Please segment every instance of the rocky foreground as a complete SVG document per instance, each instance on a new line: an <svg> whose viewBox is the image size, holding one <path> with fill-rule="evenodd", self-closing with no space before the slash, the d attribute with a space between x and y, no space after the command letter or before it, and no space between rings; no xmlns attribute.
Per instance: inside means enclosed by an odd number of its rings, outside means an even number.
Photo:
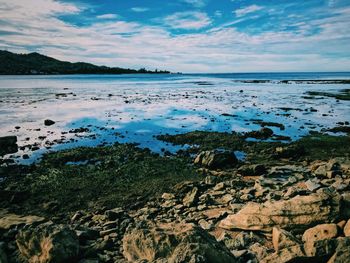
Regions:
<svg viewBox="0 0 350 263"><path fill-rule="evenodd" d="M340 152L341 157L319 160L314 160L313 156L304 156L313 149L301 149L295 146L277 147L272 146L274 161L270 160L270 148L249 155L245 161L239 161L231 152L220 150L202 150L197 153L193 161L198 179L176 183L168 191L129 206L115 204L114 207L87 208L74 212L66 212L66 216L51 216L43 213L30 214L24 201L11 200L3 203L17 205L5 205L0 211L0 262L166 262L280 262L350 262L350 161L348 151ZM329 157L337 156L336 149L329 148ZM0 194L9 195L9 188L2 190ZM269 158L258 159L258 155L265 156L267 151ZM54 211L61 208L55 204ZM15 200L18 195L11 195ZM348 137L343 142L348 143ZM54 205L49 202L46 206ZM32 213L36 211L33 206ZM24 213L19 213L21 208Z"/></svg>

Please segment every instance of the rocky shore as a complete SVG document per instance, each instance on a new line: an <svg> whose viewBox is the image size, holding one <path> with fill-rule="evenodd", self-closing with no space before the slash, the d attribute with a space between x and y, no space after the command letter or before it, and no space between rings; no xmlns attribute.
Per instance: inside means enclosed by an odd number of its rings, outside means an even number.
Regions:
<svg viewBox="0 0 350 263"><path fill-rule="evenodd" d="M46 155L41 163L30 167L18 166L1 167L0 198L0 262L159 262L277 262L350 262L350 175L349 136L334 136L315 134L287 144L276 142L246 142L246 135L224 133L194 132L175 136L163 136L159 139L178 144L189 144L196 145L173 155L160 156L130 145L75 149ZM234 151L244 151L244 158L237 158Z"/></svg>

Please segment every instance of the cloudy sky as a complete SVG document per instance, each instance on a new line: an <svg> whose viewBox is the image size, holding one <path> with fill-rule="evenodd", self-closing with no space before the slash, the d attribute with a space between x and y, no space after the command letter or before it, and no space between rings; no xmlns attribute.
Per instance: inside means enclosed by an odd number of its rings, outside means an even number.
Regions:
<svg viewBox="0 0 350 263"><path fill-rule="evenodd" d="M350 0L344 0L169 0L43 0L0 0L0 49L23 53L38 52L67 61L84 61L102 65L136 68L145 67L152 69L165 69L184 72L245 72L278 71L350 71Z"/></svg>

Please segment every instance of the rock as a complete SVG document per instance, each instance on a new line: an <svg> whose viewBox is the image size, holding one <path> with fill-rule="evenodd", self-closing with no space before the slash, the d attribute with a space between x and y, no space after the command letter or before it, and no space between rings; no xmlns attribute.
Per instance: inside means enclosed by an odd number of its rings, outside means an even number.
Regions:
<svg viewBox="0 0 350 263"><path fill-rule="evenodd" d="M344 234L346 237L350 237L350 219L349 219L344 227L343 232L344 230Z"/></svg>
<svg viewBox="0 0 350 263"><path fill-rule="evenodd" d="M265 174L266 172L267 171L265 166L261 164L256 164L254 165L245 165L241 166L238 170L238 173L242 175L243 176L257 176Z"/></svg>
<svg viewBox="0 0 350 263"><path fill-rule="evenodd" d="M201 228L205 230L211 230L213 228L213 224L212 224L207 221L203 219L200 219L198 223Z"/></svg>
<svg viewBox="0 0 350 263"><path fill-rule="evenodd" d="M284 249L290 247L301 245L301 242L294 236L289 232L278 227L274 227L272 231L272 241L275 251L277 252L282 249Z"/></svg>
<svg viewBox="0 0 350 263"><path fill-rule="evenodd" d="M124 216L125 215L125 211L121 208L113 208L115 209L105 211L105 215L109 221L110 220L113 221Z"/></svg>
<svg viewBox="0 0 350 263"><path fill-rule="evenodd" d="M222 168L235 166L237 164L238 160L233 152L227 151L222 151L215 150L211 151L204 151L199 153L196 157L193 164L197 164L212 169Z"/></svg>
<svg viewBox="0 0 350 263"><path fill-rule="evenodd" d="M7 154L14 153L16 153L18 150L17 140L17 136L6 136L4 137L0 137L0 156Z"/></svg>
<svg viewBox="0 0 350 263"><path fill-rule="evenodd" d="M230 252L220 243L216 241L214 237L210 236L207 232L192 224L180 223L155 224L151 223L145 223L127 232L123 238L123 254L129 262L134 262L143 260L149 262L155 262L182 263L189 262L193 263L206 262L218 263L225 262L236 262L236 260Z"/></svg>
<svg viewBox="0 0 350 263"><path fill-rule="evenodd" d="M262 128L258 131L252 131L245 134L245 137L248 138L248 137L251 138L260 139L264 140L270 138L274 133L272 132L274 131L269 128L263 127L265 128Z"/></svg>
<svg viewBox="0 0 350 263"><path fill-rule="evenodd" d="M260 263L278 263L297 262L303 262L305 261L301 261L305 258L305 254L303 251L302 246L298 245L293 246L289 247L279 250L279 251L269 255L261 260Z"/></svg>
<svg viewBox="0 0 350 263"><path fill-rule="evenodd" d="M278 147L276 148L274 157L277 158L298 158L304 155L305 153L305 149L303 146L295 145L288 145L290 146L282 147Z"/></svg>
<svg viewBox="0 0 350 263"><path fill-rule="evenodd" d="M340 263L349 262L350 256L350 238L346 237L347 238L341 238L341 237L337 239L337 243L338 243L334 254L328 261L327 263Z"/></svg>
<svg viewBox="0 0 350 263"><path fill-rule="evenodd" d="M35 216L24 216L13 214L1 214L0 212L0 230L6 230L17 227L21 225L29 225L31 224L43 222L45 219L46 218Z"/></svg>
<svg viewBox="0 0 350 263"><path fill-rule="evenodd" d="M321 187L321 186L318 181L319 180L307 180L305 183L305 185L310 192L311 190L311 192L315 191Z"/></svg>
<svg viewBox="0 0 350 263"><path fill-rule="evenodd" d="M338 243L337 239L333 238L335 239L327 239L315 241L312 245L311 243L307 246L304 245L304 251L307 256L307 257L314 258L316 263L322 261L320 260L326 257L330 257L335 251L338 244Z"/></svg>
<svg viewBox="0 0 350 263"><path fill-rule="evenodd" d="M187 193L185 197L183 199L183 204L188 207L193 206L198 200L198 198L199 192L197 187L193 187L193 189Z"/></svg>
<svg viewBox="0 0 350 263"><path fill-rule="evenodd" d="M68 262L74 260L78 256L79 250L79 241L74 231L64 225L43 224L36 227L31 227L25 228L18 233L16 237L16 242L22 257L26 259L29 262L37 263L60 262Z"/></svg>
<svg viewBox="0 0 350 263"><path fill-rule="evenodd" d="M45 119L47 120L44 120L44 125L46 126L50 126L56 123L55 122L55 121L49 119Z"/></svg>
<svg viewBox="0 0 350 263"><path fill-rule="evenodd" d="M333 222L339 214L339 209L340 197L337 193L333 195L322 192L305 196L297 196L289 200L273 201L268 201L262 204L252 202L243 207L237 214L230 215L225 219L220 222L219 227L226 229L237 229L252 230L271 231L274 226L278 226L284 229L288 230L290 229L302 231L313 225L326 222Z"/></svg>
<svg viewBox="0 0 350 263"><path fill-rule="evenodd" d="M175 195L171 193L163 193L162 195L162 199L166 200L170 200L175 199Z"/></svg>
<svg viewBox="0 0 350 263"><path fill-rule="evenodd" d="M338 233L338 228L336 224L322 224L306 230L303 235L302 239L305 244L304 245L305 252L308 254L312 254L310 251L314 250L315 242L318 241L327 239L331 239L337 237Z"/></svg>

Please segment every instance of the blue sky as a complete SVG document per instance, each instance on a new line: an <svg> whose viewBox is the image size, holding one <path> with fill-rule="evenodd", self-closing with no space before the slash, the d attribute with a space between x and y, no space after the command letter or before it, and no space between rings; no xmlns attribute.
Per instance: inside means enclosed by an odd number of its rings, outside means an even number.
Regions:
<svg viewBox="0 0 350 263"><path fill-rule="evenodd" d="M37 51L63 60L74 61L83 61L104 65L135 68L146 67L150 69L165 69L184 72L255 72L278 71L350 71L350 0L296 0L292 1L234 0L98 0L0 0L0 49L23 53Z"/></svg>

